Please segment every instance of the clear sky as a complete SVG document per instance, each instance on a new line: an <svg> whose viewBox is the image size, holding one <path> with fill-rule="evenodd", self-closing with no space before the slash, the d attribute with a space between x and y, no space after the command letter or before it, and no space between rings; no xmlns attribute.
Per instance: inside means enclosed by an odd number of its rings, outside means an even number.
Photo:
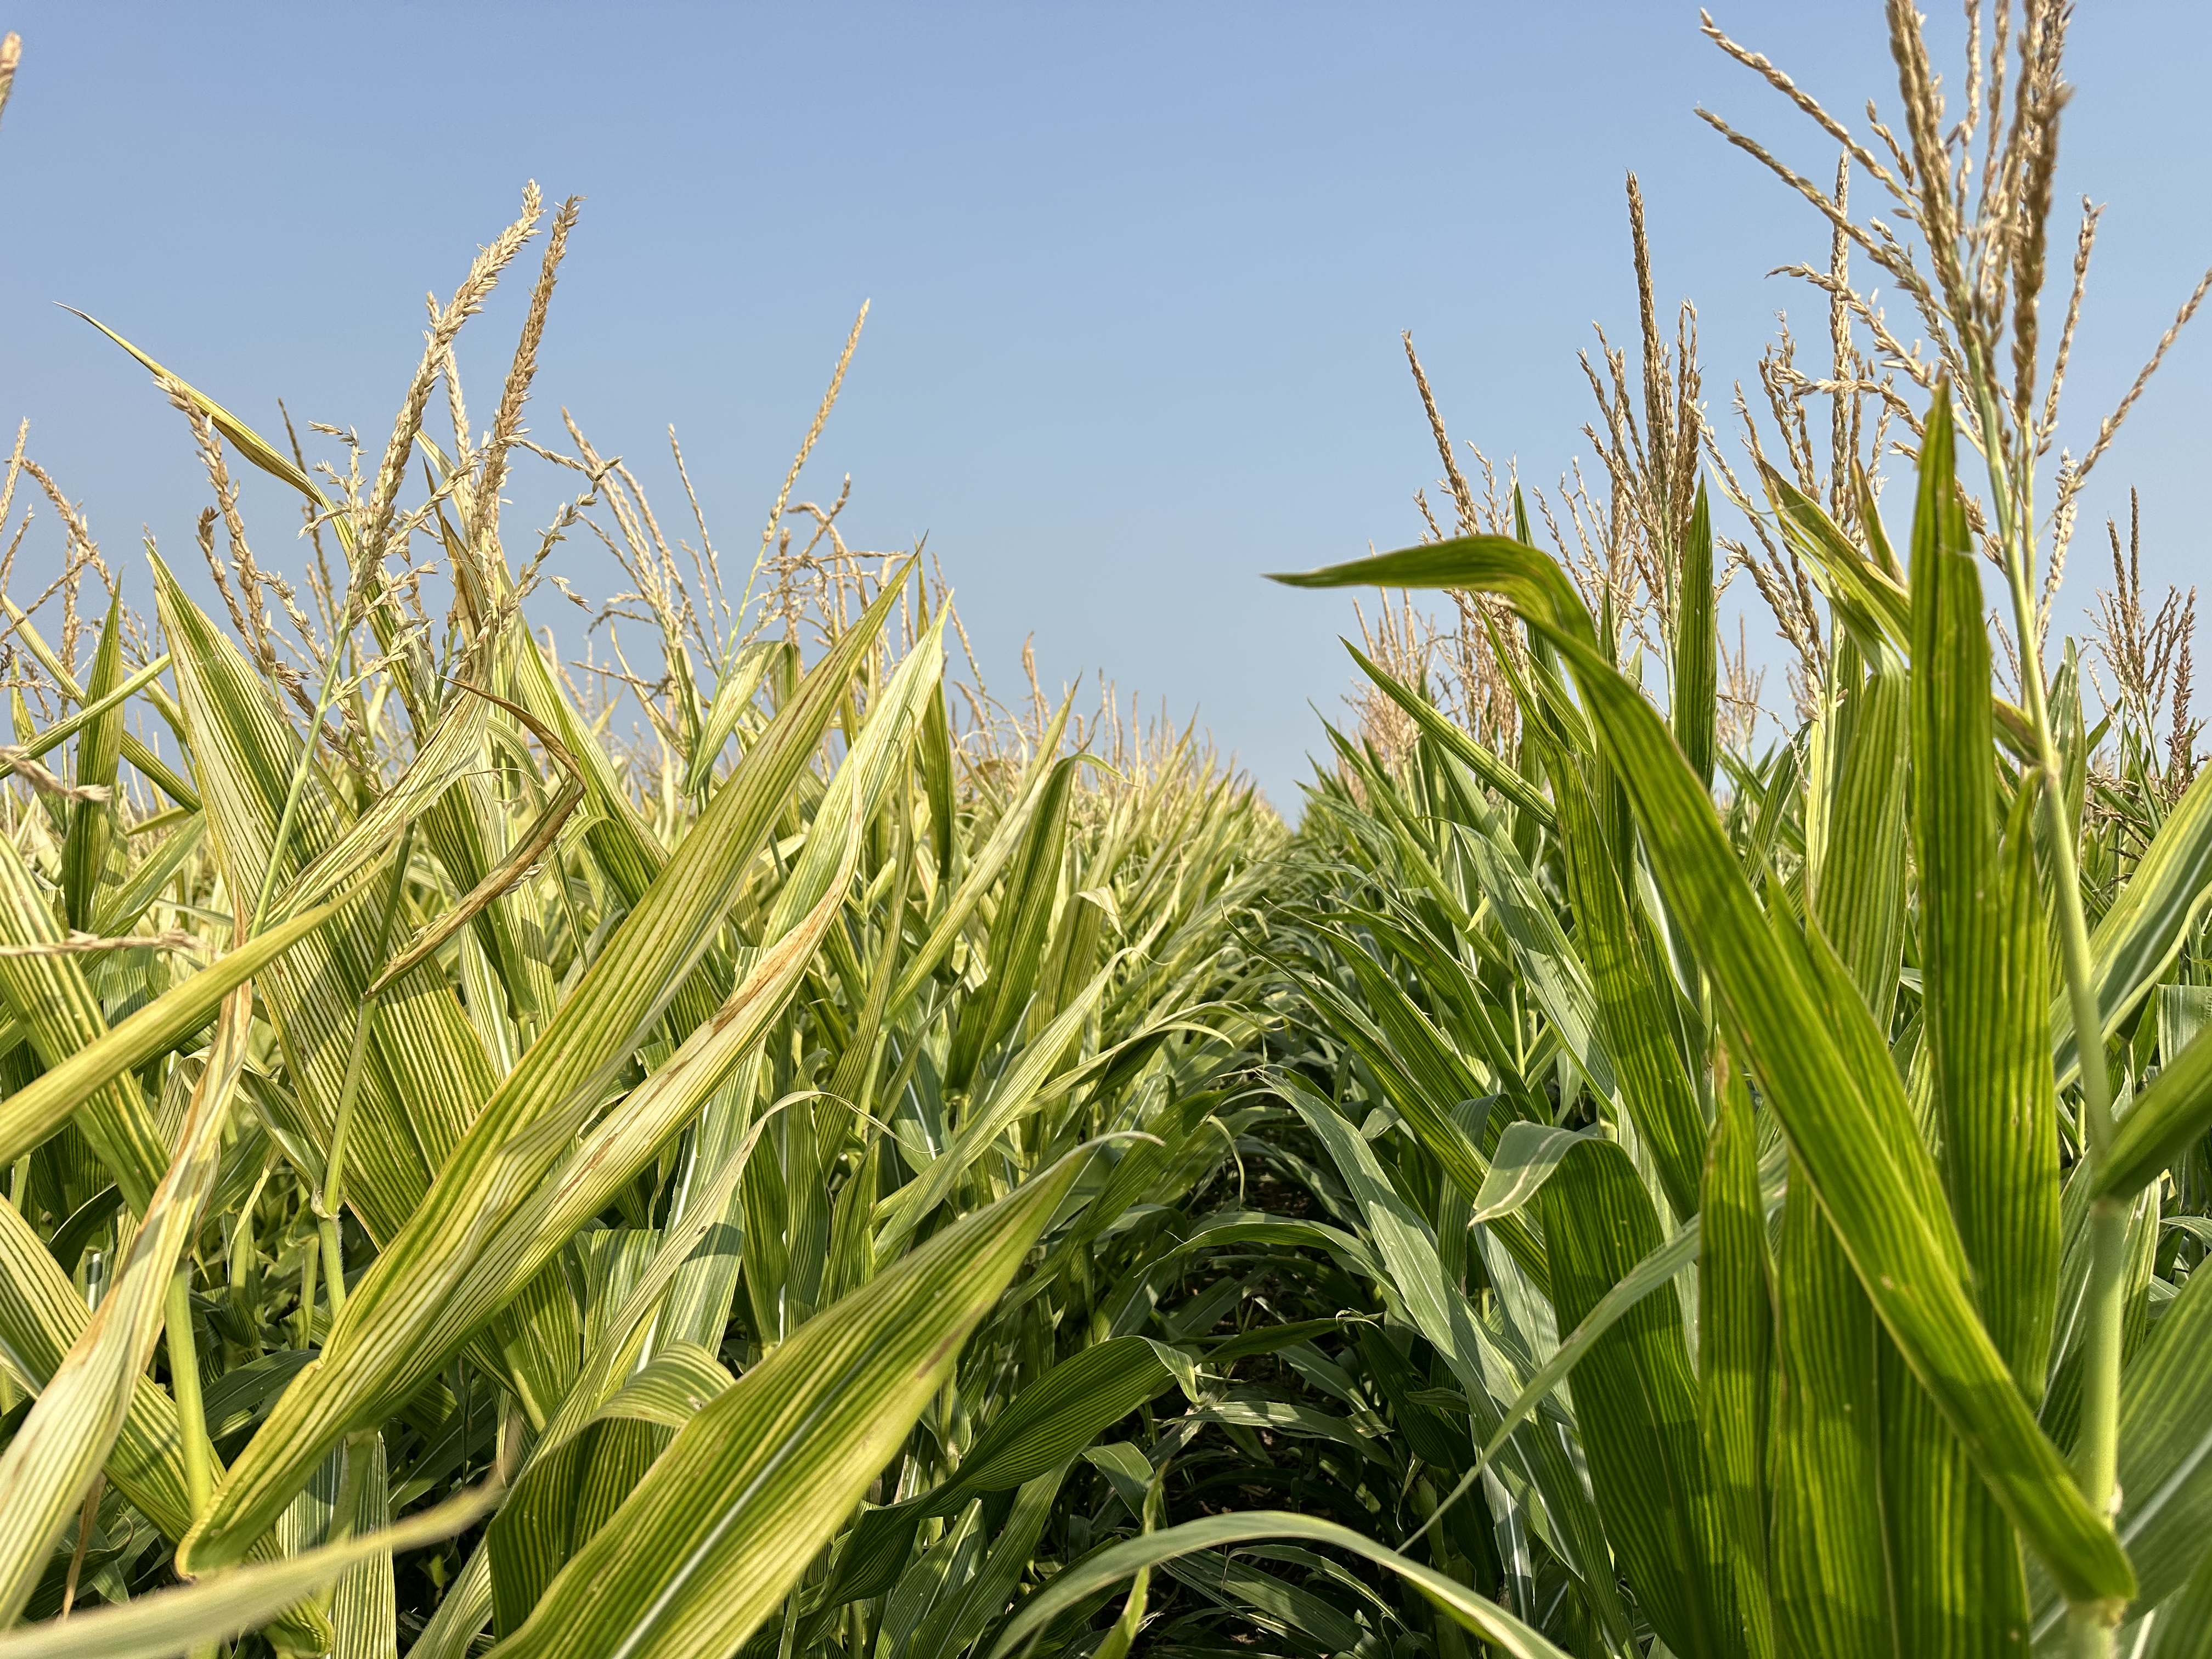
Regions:
<svg viewBox="0 0 2212 1659"><path fill-rule="evenodd" d="M553 313L534 425L550 437L563 404L674 506L664 428L677 426L720 544L748 550L860 301L874 307L845 395L801 491L827 499L853 473L852 540L896 548L927 532L1002 696L1030 633L1048 682L1105 672L1207 724L1286 808L1346 684L1347 599L1277 589L1258 577L1415 539L1412 491L1439 470L1397 343L1413 329L1454 432L1543 482L1581 453L1589 398L1574 362L1595 320L1633 333L1621 175L1636 168L1649 197L1662 299L1696 298L1715 417L1785 306L1819 328L1806 292L1767 270L1826 252L1815 216L1694 118L1703 101L1818 172L1831 164L1795 112L1701 39L1692 4L727 5L131 5L16 0L0 17L25 37L25 66L0 136L0 416L33 417L33 441L112 553L133 552L141 524L180 555L207 494L183 426L126 358L50 302L88 309L243 414L275 425L275 401L380 443L419 348L424 291L447 292L511 213L524 179L588 198ZM2212 7L2100 0L2075 21L2060 196L2110 202L2070 390L2075 445L2115 400L2212 253L2203 78L2212 57ZM2201 564L2212 337L2182 343L2094 483L2076 571L2093 574L2103 516L2142 486L2148 568L2186 586ZM1895 92L1876 0L1718 0L1718 21L1844 112ZM519 319L520 282L464 336L485 417ZM277 490L249 495L263 558L289 556L297 517ZM543 521L555 486L527 474L507 525ZM580 555L566 570L586 592L609 592L613 575ZM59 561L51 514L24 556Z"/></svg>

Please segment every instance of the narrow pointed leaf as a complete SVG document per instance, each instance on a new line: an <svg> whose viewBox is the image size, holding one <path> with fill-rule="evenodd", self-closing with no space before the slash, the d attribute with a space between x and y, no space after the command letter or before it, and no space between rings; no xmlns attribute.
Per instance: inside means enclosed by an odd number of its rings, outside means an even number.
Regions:
<svg viewBox="0 0 2212 1659"><path fill-rule="evenodd" d="M579 1659L641 1659L735 1650L778 1603L902 1441L975 1323L996 1300L1078 1173L1085 1155L1078 1153L994 1206L964 1218L803 1327L682 1430L613 1520L559 1574L523 1627L494 1650L506 1659L574 1655Z"/></svg>

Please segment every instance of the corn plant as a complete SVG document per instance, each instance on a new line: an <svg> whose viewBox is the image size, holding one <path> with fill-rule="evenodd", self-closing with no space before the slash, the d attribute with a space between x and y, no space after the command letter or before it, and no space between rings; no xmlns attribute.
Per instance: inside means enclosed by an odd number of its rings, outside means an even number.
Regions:
<svg viewBox="0 0 2212 1659"><path fill-rule="evenodd" d="M2186 600L2150 605L2118 531L2094 652L2045 634L2081 490L2136 393L2042 483L2096 220L2086 218L2054 349L2041 323L2065 9L1970 9L1966 109L1947 117L1916 15L1890 8L1905 118L1863 143L1754 52L1707 32L1844 149L1832 190L1708 116L1822 216L1831 363L1817 380L1771 351L1741 477L1705 419L1692 313L1662 331L1639 191L1628 185L1642 347L1590 359L1598 479L1547 495L1465 472L1409 337L1405 346L1446 475L1423 544L1285 580L1398 591L1361 630L1357 725L1332 728L1296 836L1192 732L1085 719L1030 678L1020 714L947 668L959 616L919 556L861 554L797 487L861 333L854 328L735 592L675 449L696 537L668 534L635 473L567 418L557 446L523 425L575 202L548 212L536 189L441 306L381 451L331 425L272 439L104 324L176 411L211 487L189 550L112 562L20 433L0 489L51 505L64 547L31 592L0 564L10 723L0 799L0 1655L1095 1656L1744 1656L2201 1652L2212 1623L2212 1329L2208 939L2212 796L2197 774ZM1721 646L1720 588L1746 571L1794 654L1785 740L1759 748L1756 678ZM469 420L457 342L495 284L541 241L538 274L489 427ZM591 611L580 662L525 625L561 546L592 539L625 590ZM257 560L231 466L243 459L297 497L307 557L295 577ZM519 552L501 521L516 467L544 464L577 491ZM1919 315L1911 346L1856 283L1870 260ZM1457 631L1433 638L1408 589L1449 592ZM1854 218L1854 178L1903 216ZM1986 622L1983 568L1998 574L2010 621Z"/></svg>
<svg viewBox="0 0 2212 1659"><path fill-rule="evenodd" d="M2092 727L2080 653L2043 646L2080 491L2137 393L2058 466L2048 515L2036 507L2096 222L2087 215L2048 373L2039 331L2066 13L2036 4L1970 16L1966 107L1947 117L1916 15L1889 9L1905 118L1870 148L1756 53L1707 31L1844 147L1835 188L1816 185L1717 118L1706 118L1821 211L1834 238L1828 265L1798 269L1826 296L1836 361L1822 382L1794 369L1790 342L1761 368L1781 445L1771 461L1748 414L1749 489L1704 431L1689 317L1671 348L1658 330L1639 200L1630 181L1644 336L1641 396L1612 348L1592 369L1608 501L1563 487L1577 539L1540 552L1522 498L1486 503L1463 476L1418 362L1458 534L1285 581L1455 593L1464 662L1456 719L1419 682L1429 652L1407 615L1366 633L1363 722L1309 795L1303 894L1283 892L1264 949L1282 969L1293 1032L1272 1088L1298 1120L1279 1160L1334 1224L1305 1241L1372 1287L1366 1328L1295 1368L1403 1438L1397 1477L1362 1485L1433 1572L1496 1588L1522 1627L1484 1633L1506 1651L1709 1654L2076 1651L2197 1652L2212 1611L2197 1255L2212 1048L2199 1035L2212 801L2195 781L2185 670L2162 762L2144 692L2183 613L2147 614L2127 568L2104 624L2120 706ZM1706 464L1761 544L1734 550L1798 652L1799 731L1781 750L1729 752L1717 620ZM1119 1546L1132 1567L1295 1524L1251 1514ZM1917 308L1927 348L1902 344L1850 275L1869 258ZM1891 538L1878 478L1893 420L1916 465L1909 532ZM2002 577L2012 692L2001 696L1979 572ZM1914 240L1848 212L1853 176L1887 193ZM1805 413L1829 402L1832 463L1820 464ZM1645 652L1664 663L1664 704L1644 690ZM1056 1583L1018 1624L1032 1628L1067 1591ZM1986 480L1961 484L1962 447Z"/></svg>
<svg viewBox="0 0 2212 1659"><path fill-rule="evenodd" d="M971 685L964 719L945 676L947 598L896 560L793 544L780 500L758 562L775 590L726 603L710 542L686 579L635 477L570 428L585 488L520 562L502 549L499 509L574 203L554 213L522 337L488 432L466 422L454 338L547 218L536 190L441 308L382 457L313 467L117 335L181 414L214 486L199 549L232 616L220 626L149 542L150 624L131 616L87 526L19 443L0 501L30 478L61 505L69 544L56 589L7 610L21 658L7 768L27 784L0 840L0 994L5 1000L0 1346L11 1406L0 1451L0 1651L422 1653L729 1653L746 1643L960 1654L1000 1621L1075 1458L1102 1431L1194 1372L1181 1352L1139 1335L1165 1217L1228 1156L1219 1084L1254 1030L1231 931L1280 827L1190 733L1075 739L1068 702L1016 723ZM629 680L651 732L628 755L606 733L614 708L533 639L520 617L552 546L599 510L664 655L659 681ZM241 457L297 492L319 554L307 598L254 561L228 465ZM442 446L423 427L441 391L454 429ZM58 595L63 631L50 641L33 613Z"/></svg>

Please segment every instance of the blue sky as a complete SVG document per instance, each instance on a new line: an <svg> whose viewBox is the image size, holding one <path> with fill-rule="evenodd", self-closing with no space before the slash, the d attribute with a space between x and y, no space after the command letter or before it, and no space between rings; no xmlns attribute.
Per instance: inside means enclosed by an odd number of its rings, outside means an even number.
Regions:
<svg viewBox="0 0 2212 1659"><path fill-rule="evenodd" d="M0 137L0 416L33 417L32 448L80 499L110 553L133 552L141 524L180 555L206 493L182 425L128 361L51 301L90 310L251 419L275 424L275 400L380 442L418 349L425 289L446 292L509 216L524 179L588 198L556 302L534 409L549 437L564 404L674 508L664 428L676 425L720 544L748 550L858 305L873 302L866 337L802 492L826 498L853 474L852 540L896 548L926 532L952 579L995 691L1012 690L1027 635L1048 682L1105 672L1203 721L1285 806L1346 684L1345 598L1275 589L1258 577L1415 538L1412 492L1438 471L1397 341L1413 329L1454 432L1542 482L1587 450L1588 395L1574 362L1595 319L1626 337L1634 317L1620 181L1634 167L1649 198L1662 299L1695 298L1715 416L1785 307L1814 319L1806 294L1767 270L1826 251L1814 216L1692 116L1703 101L1818 171L1828 164L1801 119L1699 37L1694 6L1656 4L933 6L72 5L18 2L0 21L25 37L25 67ZM2212 8L2134 1L2085 7L2075 27L2061 201L2089 192L2110 205L2070 388L2075 444L2112 405L2212 253L2201 74L2212 56ZM2076 571L2093 573L2103 515L2142 488L2148 568L2186 586L2200 564L2204 439L2212 430L2212 340L2185 339L2094 484ZM1717 19L1842 112L1895 96L1878 4L1723 0ZM463 337L483 416L519 322L520 283ZM248 500L264 559L291 556L292 507L257 485ZM521 478L509 529L550 514L555 485ZM617 583L582 553L565 568L586 592ZM26 559L58 561L59 540L35 531Z"/></svg>

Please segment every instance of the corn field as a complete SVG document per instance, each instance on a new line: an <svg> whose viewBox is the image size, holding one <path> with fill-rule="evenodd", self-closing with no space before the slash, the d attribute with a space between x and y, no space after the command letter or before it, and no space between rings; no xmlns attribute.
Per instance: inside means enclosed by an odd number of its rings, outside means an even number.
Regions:
<svg viewBox="0 0 2212 1659"><path fill-rule="evenodd" d="M20 430L0 489L9 735L0 764L0 1656L337 1655L344 1659L1125 1659L1126 1655L1681 1659L2212 1656L2212 793L2197 775L2191 594L2146 595L2131 526L2080 641L2050 631L2083 489L2204 287L2081 454L2052 450L2097 220L2050 253L2066 7L1972 4L1964 95L1948 108L1916 15L1888 7L1900 112L1862 136L1709 21L1714 43L1841 152L1832 187L1716 115L1705 119L1820 216L1826 258L1796 269L1830 325L1817 373L1784 333L1724 434L1706 410L1693 311L1662 320L1637 184L1628 181L1637 339L1589 356L1595 468L1540 490L1455 442L1409 336L1405 349L1443 470L1419 544L1279 580L1361 590L1349 718L1326 725L1295 830L1200 734L1107 697L992 696L937 566L848 546L838 514L793 495L860 337L857 322L745 574L731 586L695 497L678 534L574 419L544 443L524 422L578 203L524 202L441 304L382 448L336 427L248 422L102 322L87 344L143 365L209 478L193 547L116 559ZM454 342L501 280L532 285L489 424L471 423ZM560 548L601 561L623 590L562 638L535 623ZM237 484L250 466L297 500L296 570L257 558ZM1787 653L1785 699L1723 627L1736 576ZM544 530L501 526L519 466L571 492Z"/></svg>

